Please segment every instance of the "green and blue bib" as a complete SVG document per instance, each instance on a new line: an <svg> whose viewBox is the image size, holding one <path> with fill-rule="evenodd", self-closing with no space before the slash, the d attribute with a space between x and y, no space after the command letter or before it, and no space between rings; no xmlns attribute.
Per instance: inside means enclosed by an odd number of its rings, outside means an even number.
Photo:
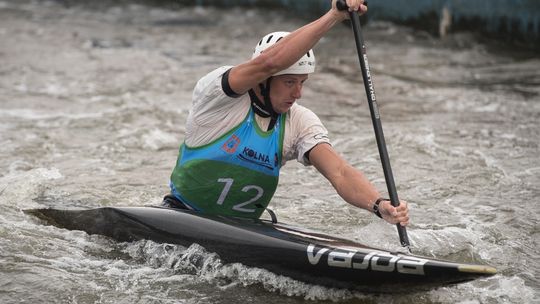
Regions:
<svg viewBox="0 0 540 304"><path fill-rule="evenodd" d="M285 120L286 114L280 115L273 129L268 131L261 130L256 121L254 112L251 108L243 122L216 140L206 145L199 147L189 147L184 143L180 148L178 159L172 174L170 185L172 194L195 210L208 214L214 214L253 218L259 218L268 205L278 185L279 175L281 164Z"/></svg>

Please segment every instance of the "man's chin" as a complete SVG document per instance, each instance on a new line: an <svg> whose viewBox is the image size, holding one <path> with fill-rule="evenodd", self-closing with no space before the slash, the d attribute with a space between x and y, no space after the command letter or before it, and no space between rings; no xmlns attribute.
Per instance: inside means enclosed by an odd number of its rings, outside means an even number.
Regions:
<svg viewBox="0 0 540 304"><path fill-rule="evenodd" d="M279 114L282 114L288 112L292 106L287 106L289 107L284 107L280 109L279 108L276 112Z"/></svg>
<svg viewBox="0 0 540 304"><path fill-rule="evenodd" d="M290 103L292 104L288 104L284 105L283 110L282 114L283 113L284 113L290 110L294 104L295 103Z"/></svg>

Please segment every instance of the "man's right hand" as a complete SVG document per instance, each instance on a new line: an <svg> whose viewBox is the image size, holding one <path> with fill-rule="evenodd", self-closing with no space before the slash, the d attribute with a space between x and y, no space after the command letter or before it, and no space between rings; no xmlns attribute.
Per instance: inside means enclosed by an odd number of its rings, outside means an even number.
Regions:
<svg viewBox="0 0 540 304"><path fill-rule="evenodd" d="M332 9L341 14L346 19L350 18L348 12L357 12L361 15L367 12L367 6L363 4L366 1L362 0L333 0L332 3ZM340 11L337 9L337 3L338 1L345 2L348 8L348 10Z"/></svg>

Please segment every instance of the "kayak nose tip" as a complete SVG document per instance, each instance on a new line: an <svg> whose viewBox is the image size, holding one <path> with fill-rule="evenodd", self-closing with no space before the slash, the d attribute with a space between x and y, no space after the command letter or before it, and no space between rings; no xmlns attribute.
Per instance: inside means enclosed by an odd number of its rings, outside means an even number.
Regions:
<svg viewBox="0 0 540 304"><path fill-rule="evenodd" d="M457 267L460 272L473 273L489 275L494 275L497 273L497 269L493 267L485 265L461 265Z"/></svg>

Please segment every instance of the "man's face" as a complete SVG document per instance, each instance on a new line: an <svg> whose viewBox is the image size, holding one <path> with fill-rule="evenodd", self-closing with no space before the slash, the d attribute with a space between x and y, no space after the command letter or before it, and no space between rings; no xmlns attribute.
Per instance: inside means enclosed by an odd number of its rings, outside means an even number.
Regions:
<svg viewBox="0 0 540 304"><path fill-rule="evenodd" d="M297 99L301 99L303 84L308 78L308 74L285 74L272 77L270 89L271 87L270 95L272 106L276 112L280 114L286 112L290 109Z"/></svg>

